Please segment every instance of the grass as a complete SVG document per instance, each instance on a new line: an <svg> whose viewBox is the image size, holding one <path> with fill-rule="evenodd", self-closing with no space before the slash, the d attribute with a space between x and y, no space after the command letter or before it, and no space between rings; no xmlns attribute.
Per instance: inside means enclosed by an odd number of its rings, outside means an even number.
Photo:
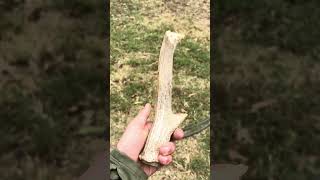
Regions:
<svg viewBox="0 0 320 180"><path fill-rule="evenodd" d="M216 58L213 65L216 69L213 73L215 84L216 125L214 142L216 150L215 155L217 163L243 163L250 167L243 179L312 179L319 175L319 156L317 155L319 131L317 124L319 113L318 99L319 70L318 57L314 55L318 48L315 42L319 34L316 30L319 24L316 19L318 13L314 8L319 4L315 1L235 1L230 0L217 2L217 15L216 19L220 19L217 25L218 31L215 41L217 43ZM236 151L238 155L229 151ZM247 17L251 17L249 22Z"/></svg>
<svg viewBox="0 0 320 180"><path fill-rule="evenodd" d="M285 50L288 50L295 53L312 55L318 51L317 40L320 34L317 30L320 25L317 21L317 17L320 13L315 9L319 4L319 2L313 0L307 1L289 1L291 0L273 1L258 0L252 1L242 1L240 2L232 0L218 2L217 0L216 19L219 21L217 25L219 26L225 23L232 24L238 21L237 24L241 24L241 38L252 43L257 43L266 46L276 46ZM250 21L246 20L250 17Z"/></svg>
<svg viewBox="0 0 320 180"><path fill-rule="evenodd" d="M189 16L184 16L180 18L189 23L183 24L176 22L168 22L166 17L156 17L157 13L162 9L167 12L171 18L177 16L167 7L167 4L160 1L153 1L151 4L143 1L128 1L120 3L111 2L111 94L111 145L114 147L121 135L130 119L137 113L139 108L148 102L154 105L156 100L156 95L158 58L162 41L165 31L170 30L184 33L189 28L195 28ZM174 62L174 73L173 106L175 111L178 112L184 111L188 112L188 118L183 125L196 120L201 120L208 117L209 113L209 88L210 60L209 41L192 33L185 33L186 37L178 45L175 53ZM178 147L173 165L165 168L151 177L151 179L160 179L164 178L177 179L207 179L209 174L209 132L208 130L197 137L178 142ZM201 171L197 165L200 161L203 168ZM158 6L158 10L153 11L154 8L149 6ZM193 161L193 157L197 154L198 158ZM204 33L210 29L207 28L202 30ZM160 24L150 23L149 22L161 22Z"/></svg>
<svg viewBox="0 0 320 180"><path fill-rule="evenodd" d="M2 153L0 157L1 162L0 179L46 179L50 180L61 179L76 179L88 168L90 161L97 151L103 151L105 144L102 139L102 134L91 132L101 131L101 127L105 126L105 93L106 89L105 80L105 49L104 4L100 1L49 1L5 1L1 3L0 44L0 67L1 79L0 86L1 96L0 105L1 135L2 139L0 147Z"/></svg>

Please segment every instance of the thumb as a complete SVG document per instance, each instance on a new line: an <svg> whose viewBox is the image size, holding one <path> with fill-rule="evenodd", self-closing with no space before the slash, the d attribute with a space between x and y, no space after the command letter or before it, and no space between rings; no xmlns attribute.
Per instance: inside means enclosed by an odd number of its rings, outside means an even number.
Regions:
<svg viewBox="0 0 320 180"><path fill-rule="evenodd" d="M144 145L148 135L151 125L149 122L147 122L149 114L150 114L151 108L150 104L146 104L145 106L139 113L130 123L126 129L117 145L117 148L122 152L126 154L132 159L135 161L137 161L139 153L140 153Z"/></svg>
<svg viewBox="0 0 320 180"><path fill-rule="evenodd" d="M150 120L148 119L144 127L143 128L143 134L142 132L143 136L143 140L144 138L146 140L148 135L150 131L152 126L152 122L148 121Z"/></svg>
<svg viewBox="0 0 320 180"><path fill-rule="evenodd" d="M138 126L143 127L147 124L146 123L151 111L151 106L148 102L141 111L140 109L140 111L136 117L130 122L130 125Z"/></svg>

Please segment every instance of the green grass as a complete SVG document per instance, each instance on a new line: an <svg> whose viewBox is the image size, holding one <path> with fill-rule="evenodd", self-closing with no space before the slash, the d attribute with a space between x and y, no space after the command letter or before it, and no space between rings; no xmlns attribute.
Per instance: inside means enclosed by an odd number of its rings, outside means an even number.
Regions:
<svg viewBox="0 0 320 180"><path fill-rule="evenodd" d="M0 160L5 163L0 167L1 179L46 179L51 180L76 178L87 169L93 155L98 151L103 151L103 145L101 127L105 126L106 119L105 114L105 106L106 88L105 79L106 75L105 62L105 9L103 1L77 1L43 1L38 3L31 1L28 7L28 11L23 10L24 6L22 1L6 1L0 4L1 11L0 36L1 71L0 96L0 118L1 124L0 129L2 140L0 144L1 153ZM39 11L38 18L29 18ZM99 133L93 133L98 129Z"/></svg>
<svg viewBox="0 0 320 180"><path fill-rule="evenodd" d="M216 110L215 131L216 162L242 163L249 166L249 170L246 174L245 179L310 179L319 174L319 157L316 151L320 148L317 142L319 132L316 126L319 112L319 99L317 95L319 83L319 68L318 59L314 54L318 48L316 44L318 33L316 28L319 24L317 20L318 14L314 8L319 4L315 1L244 1L238 2L229 0L218 3L217 16L221 18L218 25L216 60L213 65L216 69L213 73L216 87L215 100ZM245 135L247 139L252 139L252 144L236 139L243 128L247 130L249 135ZM236 151L246 159L235 157L229 154L229 150ZM259 103L264 105L260 108L255 109ZM275 103L268 103L271 99ZM249 22L247 17L251 17Z"/></svg>
<svg viewBox="0 0 320 180"><path fill-rule="evenodd" d="M207 162L201 158L196 158L198 157L194 158L193 158L190 163L190 168L195 170L197 173L205 176L209 173L210 173L210 172L207 166Z"/></svg>
<svg viewBox="0 0 320 180"><path fill-rule="evenodd" d="M241 37L244 41L248 41L266 46L275 46L294 52L292 53L306 54L318 57L319 59L318 48L319 50L317 40L320 36L319 32L317 30L320 26L320 24L317 20L320 12L316 10L320 2L314 0L306 1L292 1L288 0L274 1L261 0L247 1L242 1L228 0L226 1L217 1L216 15L218 30L219 26L226 22L229 24L235 24L233 23L241 24Z"/></svg>

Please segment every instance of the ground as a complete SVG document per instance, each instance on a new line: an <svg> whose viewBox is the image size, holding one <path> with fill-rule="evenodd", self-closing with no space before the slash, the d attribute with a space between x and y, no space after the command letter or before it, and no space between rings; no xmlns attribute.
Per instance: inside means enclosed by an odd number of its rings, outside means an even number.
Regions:
<svg viewBox="0 0 320 180"><path fill-rule="evenodd" d="M0 145L1 155L0 179L7 180L32 179L36 180L75 179L87 169L92 158L97 151L105 151L107 145L103 140L102 134L106 121L105 101L106 91L105 77L106 71L105 65L106 57L105 15L104 2L98 0L94 1L40 1L36 0L28 1L14 1L8 0L0 3L0 92L0 123L1 141Z"/></svg>
<svg viewBox="0 0 320 180"><path fill-rule="evenodd" d="M215 106L214 115L213 145L215 149L214 154L217 163L239 163L246 164L249 168L243 179L295 179L300 180L318 178L320 173L319 142L319 95L320 70L318 45L320 24L318 20L319 12L315 7L319 7L319 1L297 1L293 0L271 1L264 0L250 1L216 1L215 17L216 21L216 32L214 42L216 48L213 65L214 69L212 73L215 99L212 100Z"/></svg>

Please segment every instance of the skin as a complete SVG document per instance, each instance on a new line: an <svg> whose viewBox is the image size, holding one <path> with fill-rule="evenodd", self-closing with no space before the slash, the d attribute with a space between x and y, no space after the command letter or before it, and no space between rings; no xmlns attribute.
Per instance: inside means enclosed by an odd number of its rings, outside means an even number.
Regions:
<svg viewBox="0 0 320 180"><path fill-rule="evenodd" d="M153 124L148 120L151 110L151 105L147 103L141 111L138 114L129 124L126 129L124 133L120 139L117 145L117 149L139 164L145 173L149 176L156 172L160 168L158 168L144 164L140 161L138 157L143 149L145 143L149 132ZM161 165L169 165L172 161L172 155L176 148L174 142L169 142L160 147L158 159ZM184 135L183 130L178 128L175 131L172 136L174 140L178 140L182 139Z"/></svg>

